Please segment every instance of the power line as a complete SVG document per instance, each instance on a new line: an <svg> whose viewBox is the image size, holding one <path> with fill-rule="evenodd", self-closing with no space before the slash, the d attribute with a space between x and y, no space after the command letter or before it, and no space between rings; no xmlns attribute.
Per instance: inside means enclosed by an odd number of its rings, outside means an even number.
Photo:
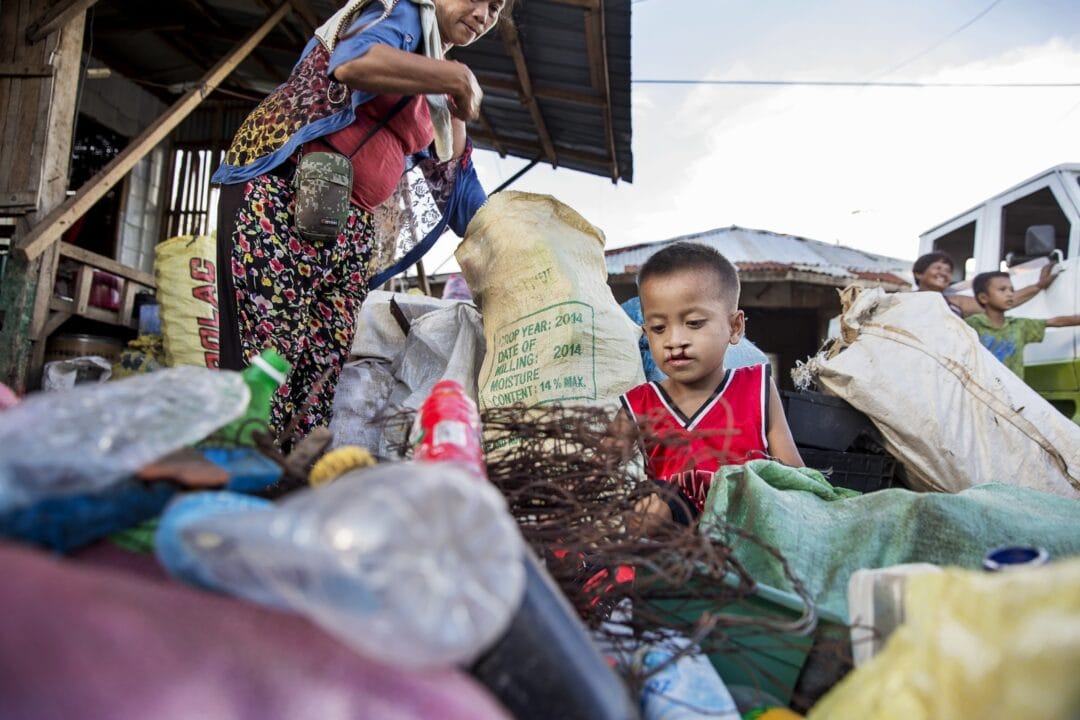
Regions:
<svg viewBox="0 0 1080 720"><path fill-rule="evenodd" d="M632 84L680 85L762 86L805 86L828 87L873 87L896 88L1080 88L1080 82L1050 82L1046 83L1030 82L926 82L904 81L837 81L815 80L721 80L699 79L631 79Z"/></svg>
<svg viewBox="0 0 1080 720"><path fill-rule="evenodd" d="M1003 0L994 0L989 5L969 20L923 50L880 73L874 76L875 79L883 77L892 73L922 57L931 52L972 25L988 13Z"/></svg>

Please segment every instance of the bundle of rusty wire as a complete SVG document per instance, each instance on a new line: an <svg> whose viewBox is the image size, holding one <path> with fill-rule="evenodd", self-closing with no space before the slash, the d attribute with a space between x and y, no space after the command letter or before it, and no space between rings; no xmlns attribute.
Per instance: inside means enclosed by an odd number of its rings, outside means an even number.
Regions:
<svg viewBox="0 0 1080 720"><path fill-rule="evenodd" d="M611 408L554 405L530 408L519 406L489 409L481 412L489 480L502 492L524 536L607 653L620 661L619 669L631 686L638 686L648 674L630 660L643 645L665 648L674 659L695 646L707 654L738 653L738 660L766 691L784 684L767 667L755 665L755 653L742 652L749 646L766 653L805 652L816 624L816 606L779 551L734 524L713 525L707 537L693 525L651 521L644 510L664 492L661 486L646 478L640 462L634 462L639 447L659 443L687 445L694 432L660 436L648 434L649 422L636 426L613 422ZM777 559L802 607L796 610L752 602L758 586L732 551L736 543L755 543ZM814 646L825 657L826 675L833 681L845 671L846 637ZM387 415L380 421L398 437L404 438L414 415L406 412ZM731 443L724 437L713 443L722 456ZM666 497L671 505L685 504L685 498ZM409 454L406 441L397 448L402 456Z"/></svg>

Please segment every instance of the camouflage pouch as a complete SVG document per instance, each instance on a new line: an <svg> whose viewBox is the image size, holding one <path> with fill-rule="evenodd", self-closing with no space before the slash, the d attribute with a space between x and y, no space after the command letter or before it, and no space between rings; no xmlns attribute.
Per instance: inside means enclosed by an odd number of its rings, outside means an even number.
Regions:
<svg viewBox="0 0 1080 720"><path fill-rule="evenodd" d="M294 173L293 184L295 196L294 216L296 232L304 239L313 243L336 239L344 228L350 211L350 199L353 177L353 168L350 159L344 155L332 152L310 152L302 155Z"/></svg>

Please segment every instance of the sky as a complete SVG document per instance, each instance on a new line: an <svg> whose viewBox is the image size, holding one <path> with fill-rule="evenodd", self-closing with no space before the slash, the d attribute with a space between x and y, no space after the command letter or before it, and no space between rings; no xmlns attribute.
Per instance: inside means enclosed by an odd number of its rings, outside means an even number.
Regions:
<svg viewBox="0 0 1080 720"><path fill-rule="evenodd" d="M919 234L1003 190L1057 164L1080 161L1080 88L829 88L802 86L657 85L637 82L632 85L634 182L626 183L546 165L537 166L512 185L513 190L550 194L569 205L604 232L609 249L734 225L797 235L905 259L917 257ZM1080 83L1080 3L1075 0L753 0L632 0L632 80L791 80L995 83ZM527 163L481 150L473 156L483 186L494 189ZM457 238L448 232L425 259L428 272L453 270Z"/></svg>

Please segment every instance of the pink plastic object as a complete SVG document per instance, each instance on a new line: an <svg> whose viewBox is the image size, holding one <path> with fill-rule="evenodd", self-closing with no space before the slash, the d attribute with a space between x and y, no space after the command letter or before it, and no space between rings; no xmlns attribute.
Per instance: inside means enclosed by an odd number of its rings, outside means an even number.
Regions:
<svg viewBox="0 0 1080 720"><path fill-rule="evenodd" d="M37 551L0 543L0 573L19 582L0 582L0 615L4 620L0 659L0 716L25 720L96 717L118 720L184 720L195 717L240 720L290 720L294 718L392 718L396 720L509 720L509 716L482 686L458 669L412 671L395 668L356 653L303 618L164 581L154 565L141 572L136 560L154 563L149 557L81 562L62 560Z"/></svg>
<svg viewBox="0 0 1080 720"><path fill-rule="evenodd" d="M0 383L0 411L9 409L19 404L20 400L14 392L4 384Z"/></svg>
<svg viewBox="0 0 1080 720"><path fill-rule="evenodd" d="M93 306L109 310L118 310L120 305L120 278L112 274L100 271L94 271L88 303Z"/></svg>
<svg viewBox="0 0 1080 720"><path fill-rule="evenodd" d="M481 478L486 478L485 464L480 439L480 421L477 407L458 382L451 380L442 380L434 385L430 394L421 407L417 417L419 439L414 450L414 458L419 461L428 462L446 461L459 463Z"/></svg>

